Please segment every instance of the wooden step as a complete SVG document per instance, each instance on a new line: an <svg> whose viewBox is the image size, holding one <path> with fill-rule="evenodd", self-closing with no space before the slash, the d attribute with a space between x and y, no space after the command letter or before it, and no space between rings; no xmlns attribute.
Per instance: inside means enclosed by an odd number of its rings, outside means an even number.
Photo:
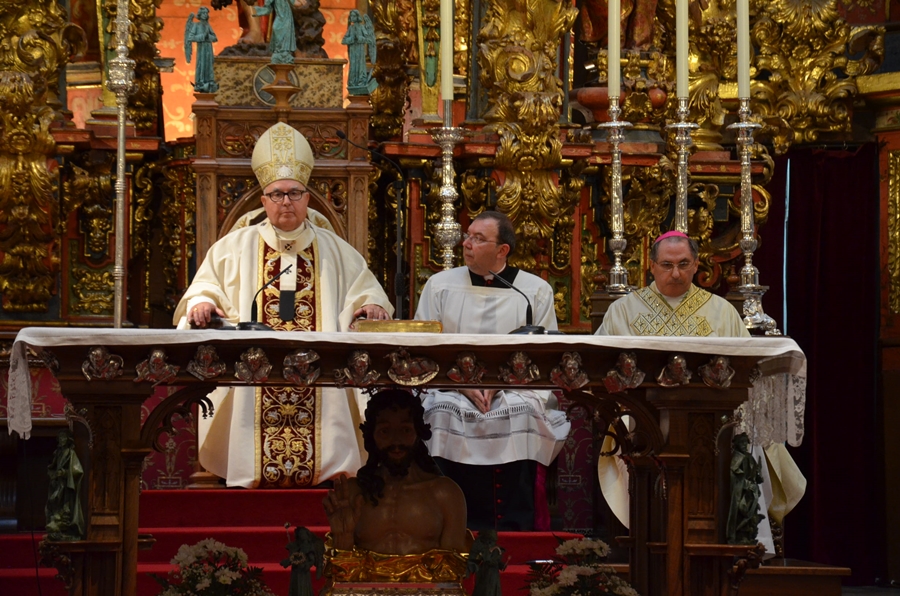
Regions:
<svg viewBox="0 0 900 596"><path fill-rule="evenodd" d="M851 569L846 567L838 567L791 559L776 558L767 560L758 569L748 570L739 590L740 596L842 596L842 578L851 576Z"/></svg>

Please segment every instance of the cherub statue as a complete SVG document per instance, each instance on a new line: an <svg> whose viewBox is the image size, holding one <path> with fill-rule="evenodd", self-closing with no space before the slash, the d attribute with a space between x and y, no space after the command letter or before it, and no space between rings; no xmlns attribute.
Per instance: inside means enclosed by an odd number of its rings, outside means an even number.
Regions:
<svg viewBox="0 0 900 596"><path fill-rule="evenodd" d="M196 42L195 79L193 86L196 93L215 93L218 89L218 85L215 81L213 65L214 59L212 44L218 40L209 23L209 8L201 7L197 14L197 21L194 20L194 13L190 14L185 26L184 47L186 62L190 65L192 56L192 44Z"/></svg>
<svg viewBox="0 0 900 596"><path fill-rule="evenodd" d="M313 384L319 376L321 371L319 366L313 364L320 359L320 355L314 350L298 350L286 356L284 362L283 377L296 385L303 385L308 386Z"/></svg>
<svg viewBox="0 0 900 596"><path fill-rule="evenodd" d="M711 359L709 363L699 367L699 371L701 378L706 385L713 388L723 389L728 388L735 373L734 369L730 365L730 361L728 357L722 356L716 356Z"/></svg>
<svg viewBox="0 0 900 596"><path fill-rule="evenodd" d="M629 389L638 387L644 381L645 373L637 369L636 356L633 352L622 352L619 356L616 368L609 371L604 379L604 384L608 392L613 393L623 392Z"/></svg>
<svg viewBox="0 0 900 596"><path fill-rule="evenodd" d="M528 355L525 352L519 351L512 354L508 361L509 366L500 366L500 372L499 376L500 380L506 383L514 385L522 385L540 379L540 374L538 366L534 364Z"/></svg>
<svg viewBox="0 0 900 596"><path fill-rule="evenodd" d="M272 367L267 358L263 350L259 348L250 348L240 355L241 360L235 363L235 377L247 383L258 382L265 382Z"/></svg>
<svg viewBox="0 0 900 596"><path fill-rule="evenodd" d="M135 368L137 375L133 382L149 381L154 384L171 381L175 378L180 367L176 365L171 365L166 362L167 356L164 349L160 348L154 348L151 352L147 360L140 362Z"/></svg>
<svg viewBox="0 0 900 596"><path fill-rule="evenodd" d="M347 86L349 95L370 95L378 85L372 78L367 66L366 59L367 52L372 65L376 62L376 41L374 27L368 15L361 15L359 11L355 9L350 11L347 31L341 43L348 47L349 69Z"/></svg>
<svg viewBox="0 0 900 596"><path fill-rule="evenodd" d="M675 387L688 384L692 376L691 372L688 368L685 358L681 355L675 354L670 357L667 365L662 369L657 378L658 384L664 387Z"/></svg>
<svg viewBox="0 0 900 596"><path fill-rule="evenodd" d="M202 345L197 348L194 359L189 362L186 368L188 372L197 378L202 380L206 380L217 377L224 373L226 369L226 364L219 359L215 347L211 345Z"/></svg>
<svg viewBox="0 0 900 596"><path fill-rule="evenodd" d="M575 352L565 352L562 356L560 365L552 369L550 375L551 381L560 388L567 390L572 390L580 388L587 384L590 380L587 374L582 368L582 359L579 353Z"/></svg>
<svg viewBox="0 0 900 596"><path fill-rule="evenodd" d="M310 572L312 567L316 566L316 577L321 579L324 568L324 557L325 549L323 541L306 528L297 526L295 530L295 539L285 546L289 553L289 557L280 561L281 567L290 567L291 571L289 591L289 596L313 596L314 594Z"/></svg>
<svg viewBox="0 0 900 596"><path fill-rule="evenodd" d="M474 352L466 351L458 354L456 360L456 364L449 369L446 376L457 383L481 383L486 370L483 364L478 361Z"/></svg>
<svg viewBox="0 0 900 596"><path fill-rule="evenodd" d="M361 350L356 350L351 353L348 359L348 367L334 370L334 375L336 383L341 387L347 384L358 387L367 387L375 382L381 375L377 370L369 368L371 364L371 359L367 351Z"/></svg>
<svg viewBox="0 0 900 596"><path fill-rule="evenodd" d="M89 381L93 379L110 380L123 374L123 360L121 356L110 354L107 348L103 346L95 346L90 348L87 359L82 366L82 371L85 377Z"/></svg>

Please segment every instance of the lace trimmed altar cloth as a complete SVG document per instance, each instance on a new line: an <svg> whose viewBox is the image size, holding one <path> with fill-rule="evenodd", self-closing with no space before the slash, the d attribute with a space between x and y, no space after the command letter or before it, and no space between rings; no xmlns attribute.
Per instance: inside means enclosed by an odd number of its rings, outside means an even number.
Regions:
<svg viewBox="0 0 900 596"><path fill-rule="evenodd" d="M540 366L541 377L528 385L530 389L556 389L550 379L550 369L559 364L564 352L578 352L591 381L583 390L604 392L602 380L621 351L636 351L638 367L648 373L645 383L652 384L658 370L651 370L646 361L662 362L672 354L682 354L697 361L716 356L725 356L755 367L759 373L751 375L752 386L748 392L748 401L742 406L744 426L755 445L784 442L796 447L802 442L806 381L806 358L795 341L787 338L649 337L560 335L528 336L404 333L302 333L241 331L132 329L81 329L33 327L22 329L17 336L10 357L8 396L9 430L24 438L30 435L32 390L26 350L29 346L39 353L45 350L50 354L83 350L84 358L91 346L105 346L114 354L116 349L138 351L142 361L152 348L168 346L214 344L221 348L259 346L272 351L312 349L335 357L323 361L334 367L345 366L347 356L355 350L369 350L373 368L380 372L379 384L394 385L387 373L387 355L402 346L414 355L425 354L435 360L441 371L428 385L432 387L466 387L447 379L446 374L461 352L473 352L481 360L492 362L523 350ZM184 373L187 364L179 361L182 373L168 384L179 386L199 382ZM484 387L503 388L505 384L496 379L496 367L491 367L484 379ZM117 382L134 380L136 362L126 360L123 374ZM334 384L333 370L323 369L317 384ZM280 379L281 359L272 358L272 379ZM79 362L76 369L61 371L70 375L81 371ZM234 378L230 371L223 377L234 383ZM231 371L234 362L225 362Z"/></svg>

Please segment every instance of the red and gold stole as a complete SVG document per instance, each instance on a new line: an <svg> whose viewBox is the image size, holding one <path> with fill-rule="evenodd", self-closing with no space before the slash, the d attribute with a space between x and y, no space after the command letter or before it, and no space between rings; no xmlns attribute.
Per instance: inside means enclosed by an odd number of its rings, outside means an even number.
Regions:
<svg viewBox="0 0 900 596"><path fill-rule="evenodd" d="M256 399L257 411L257 456L260 462L257 476L260 488L283 488L312 486L318 482L317 455L317 416L320 404L319 392L314 388L289 386L257 388ZM276 331L316 331L317 325L315 259L315 242L305 249L297 250L295 313L293 321L283 321L279 315L280 286L285 276L263 292L261 297L260 320ZM280 252L268 246L261 237L258 268L260 286L270 280L280 271Z"/></svg>

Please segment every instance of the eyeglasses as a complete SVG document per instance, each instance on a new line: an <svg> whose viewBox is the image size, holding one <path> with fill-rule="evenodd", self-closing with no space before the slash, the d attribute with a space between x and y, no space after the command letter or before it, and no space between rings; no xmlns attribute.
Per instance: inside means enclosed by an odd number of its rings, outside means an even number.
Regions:
<svg viewBox="0 0 900 596"><path fill-rule="evenodd" d="M286 193L278 190L262 195L276 203L281 203L286 197L292 202L300 201L306 194L307 190L294 189Z"/></svg>
<svg viewBox="0 0 900 596"><path fill-rule="evenodd" d="M656 264L663 270L668 273L670 273L677 267L681 272L687 271L690 267L694 265L694 261L684 260L678 263L666 262L657 262Z"/></svg>
<svg viewBox="0 0 900 596"><path fill-rule="evenodd" d="M479 235L471 235L465 232L462 236L462 242L469 241L473 244L480 245L485 243L489 243L502 244L498 241L494 240L489 240Z"/></svg>

